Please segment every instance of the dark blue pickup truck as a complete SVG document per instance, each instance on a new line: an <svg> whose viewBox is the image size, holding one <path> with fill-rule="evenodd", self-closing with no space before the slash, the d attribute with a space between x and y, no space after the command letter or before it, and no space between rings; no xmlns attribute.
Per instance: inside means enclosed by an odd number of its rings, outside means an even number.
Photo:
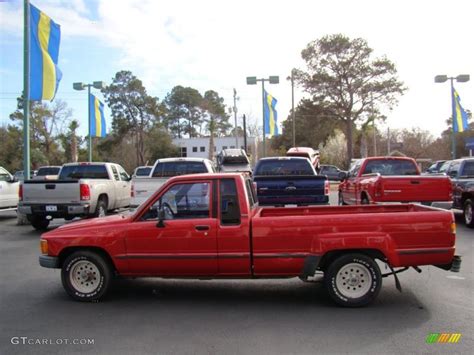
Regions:
<svg viewBox="0 0 474 355"><path fill-rule="evenodd" d="M329 183L326 176L318 176L310 161L306 158L298 157L272 157L270 158L262 158L257 164L254 170L253 179L256 184L258 201L260 205L280 206L285 205L296 205L301 206L307 205L328 204L329 200Z"/></svg>

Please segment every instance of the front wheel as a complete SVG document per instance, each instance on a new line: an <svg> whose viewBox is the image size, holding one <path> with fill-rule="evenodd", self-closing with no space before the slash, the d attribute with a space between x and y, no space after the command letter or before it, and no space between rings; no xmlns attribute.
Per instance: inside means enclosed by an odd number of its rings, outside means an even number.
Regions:
<svg viewBox="0 0 474 355"><path fill-rule="evenodd" d="M464 221L467 227L468 226L470 228L474 228L473 208L474 206L473 202L471 199L467 199L464 203L463 211Z"/></svg>
<svg viewBox="0 0 474 355"><path fill-rule="evenodd" d="M347 307L359 307L367 305L374 301L380 291L382 283L382 279L380 270L374 259L363 254L353 253L344 255L338 258L331 263L325 273L324 278L324 282L327 290L330 296L337 304Z"/></svg>
<svg viewBox="0 0 474 355"><path fill-rule="evenodd" d="M76 251L66 258L62 266L61 276L63 287L70 297L78 301L91 301L98 300L105 295L110 284L112 275L111 268L104 258L98 254L90 251Z"/></svg>

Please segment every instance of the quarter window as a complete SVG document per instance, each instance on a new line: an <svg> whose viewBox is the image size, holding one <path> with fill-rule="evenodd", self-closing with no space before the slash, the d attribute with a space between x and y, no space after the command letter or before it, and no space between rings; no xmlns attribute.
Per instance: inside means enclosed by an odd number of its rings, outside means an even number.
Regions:
<svg viewBox="0 0 474 355"><path fill-rule="evenodd" d="M119 181L119 175L116 168L114 168L116 167L112 165L111 167L113 174L115 180L118 181Z"/></svg>
<svg viewBox="0 0 474 355"><path fill-rule="evenodd" d="M220 181L220 217L221 225L240 225L240 211L238 198L236 184L234 179L224 179Z"/></svg>

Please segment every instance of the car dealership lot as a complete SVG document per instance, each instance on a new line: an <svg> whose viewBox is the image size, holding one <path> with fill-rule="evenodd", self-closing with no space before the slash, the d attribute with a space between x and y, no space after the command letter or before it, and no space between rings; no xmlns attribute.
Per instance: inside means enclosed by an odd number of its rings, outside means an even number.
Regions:
<svg viewBox="0 0 474 355"><path fill-rule="evenodd" d="M432 267L422 267L423 275L411 270L399 275L403 290L401 294L395 288L393 277L386 278L380 295L371 307L351 309L334 306L320 283L304 283L297 279L280 280L212 281L147 279L123 280L116 282L105 301L97 303L80 303L72 301L62 289L59 270L42 269L38 264L40 234L28 226L16 226L15 213L1 213L0 217L1 283L1 322L0 353L59 353L72 352L103 353L356 353L456 352L467 353L474 347L472 332L474 326L473 307L474 282L472 255L474 233L463 225L459 218L458 228L457 253L464 256L461 273L451 273ZM462 333L458 344L426 344L425 339L429 333ZM66 344L64 340L93 339L93 344L78 345ZM47 340L46 344L37 344L36 339ZM54 220L52 227L61 224L61 220ZM332 192L331 201L336 201Z"/></svg>

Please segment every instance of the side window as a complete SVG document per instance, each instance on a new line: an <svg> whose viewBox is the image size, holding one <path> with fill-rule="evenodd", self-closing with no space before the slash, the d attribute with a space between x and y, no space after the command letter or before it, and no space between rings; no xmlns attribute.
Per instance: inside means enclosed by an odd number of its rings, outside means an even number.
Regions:
<svg viewBox="0 0 474 355"><path fill-rule="evenodd" d="M113 165L111 165L112 173L113 171L114 180L119 181L120 179L119 180L119 175L115 166Z"/></svg>
<svg viewBox="0 0 474 355"><path fill-rule="evenodd" d="M130 179L130 178L127 172L120 166L118 167L120 176L122 181L129 181Z"/></svg>
<svg viewBox="0 0 474 355"><path fill-rule="evenodd" d="M236 184L234 179L222 179L220 182L220 219L221 225L240 225L240 213L239 202L237 192Z"/></svg>
<svg viewBox="0 0 474 355"><path fill-rule="evenodd" d="M189 219L204 218L209 218L210 214L210 182L200 183L176 184L172 186L154 203L150 209L142 218L142 220L156 220L158 217L158 210L163 209L165 220Z"/></svg>
<svg viewBox="0 0 474 355"><path fill-rule="evenodd" d="M358 175L361 165L361 162L357 162L352 168L349 174L350 177L354 177Z"/></svg>
<svg viewBox="0 0 474 355"><path fill-rule="evenodd" d="M448 170L448 175L453 176L457 175L458 172L460 167L460 163L458 162L454 163L453 163Z"/></svg>

